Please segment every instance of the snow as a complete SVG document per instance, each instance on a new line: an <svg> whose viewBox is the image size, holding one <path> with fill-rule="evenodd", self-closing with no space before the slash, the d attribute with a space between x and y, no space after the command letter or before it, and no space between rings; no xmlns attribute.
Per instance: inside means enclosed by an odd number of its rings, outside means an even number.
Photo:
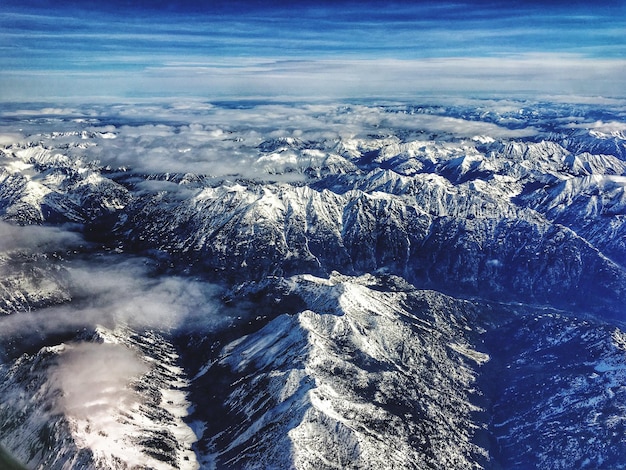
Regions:
<svg viewBox="0 0 626 470"><path fill-rule="evenodd" d="M407 467L417 462L431 468L469 468L485 450L474 447L470 434L485 423L475 416L476 377L493 367L509 381L494 375L497 385L512 395L508 414L490 428L503 445L529 444L540 426L549 429L545 442L593 431L599 437L580 441L596 450L578 461L594 465L610 450L597 450L623 418L625 336L620 331L586 346L581 331L597 332L590 326L572 328L554 314L537 317L514 331L502 349L482 347L482 339L538 307L522 303L556 299L594 306L594 300L623 306L624 217L626 178L624 124L610 117L592 124L584 117L577 132L565 124L579 110L546 106L545 112L564 117L541 123L543 108L513 103L509 116L455 106L423 109L440 116L422 119L397 106L301 108L277 112L211 110L189 126L167 123L89 129L89 121L54 120L45 132L27 121L32 134L15 134L16 142L2 149L1 197L6 216L24 224L45 223L44 214L56 210L78 224L99 223L100 209L117 222L107 235L126 253L139 243L146 257L158 252L159 265L174 270L181 251L205 274L231 269L223 279L263 284L283 275L312 272L324 277L302 274L282 281L304 304L299 311L284 315L280 301L264 327L229 343L219 354L203 350L196 376L189 380L172 345L157 333L97 330L98 345L86 339L39 351L53 357L49 380L59 387L58 422L70 421L70 431L59 431L58 448L75 443L94 452L109 467L115 456L131 464L159 469L235 466L345 467L347 461L363 468ZM223 434L202 436L220 426L200 420L187 424L192 407L187 389L206 386L207 403L214 392L206 383L214 366L233 373L232 392L224 404L236 425L226 427ZM55 298L43 291L56 287L46 277L3 287L7 306L38 307L48 301L74 302L70 295ZM140 439L157 430L172 436L178 448L168 463L148 455ZM460 288L467 303L406 286L416 281L455 293ZM524 381L534 380L534 366L543 366L535 387L548 398L530 392L519 401L524 385L516 374L528 373ZM16 374L37 372L37 356L16 361ZM196 457L190 448L200 439L199 449L217 442L214 455ZM478 300L492 293L506 297L503 310ZM528 346L500 367L500 355L523 344ZM223 163L227 180L204 177ZM168 173L172 153L184 178ZM92 245L80 253L85 259L102 249ZM31 405L32 422L43 419L36 406ZM136 169L112 176L108 170L119 167ZM146 173L166 184L147 185ZM262 182L268 172L282 185ZM559 328L540 330L547 318ZM18 429L10 439L29 442ZM520 132L499 126L526 124ZM484 308L490 316L488 324L478 319ZM241 443L241 455L224 457ZM276 289L271 298L281 300L285 290ZM294 129L315 120L314 129ZM534 453L551 463L543 448ZM567 362L558 356L565 349L569 354ZM193 343L185 353L196 354Z"/></svg>
<svg viewBox="0 0 626 470"><path fill-rule="evenodd" d="M37 182L33 181L28 181L26 184L26 188L22 197L22 201L33 206L37 207L41 205L45 197L53 191L45 186Z"/></svg>
<svg viewBox="0 0 626 470"><path fill-rule="evenodd" d="M626 363L622 364L617 364L610 362L604 361L600 361L594 365L594 370L599 373L610 372L615 372L617 371L622 372L622 371L626 372Z"/></svg>
<svg viewBox="0 0 626 470"><path fill-rule="evenodd" d="M192 447L200 436L192 427L183 420L188 416L191 405L187 398L187 394L179 388L161 389L162 396L161 405L163 409L171 413L174 419L169 428L173 434L182 451L178 453L178 467L182 470L195 470L200 468L196 455ZM180 385L186 386L188 384L184 382Z"/></svg>
<svg viewBox="0 0 626 470"><path fill-rule="evenodd" d="M477 351L472 348L468 344L450 343L447 345L452 349L470 359L474 361L479 365L483 365L490 360L490 356L488 354Z"/></svg>
<svg viewBox="0 0 626 470"><path fill-rule="evenodd" d="M239 193L244 192L248 189L246 187L238 183L235 183L235 184L228 186L227 189L230 192L234 192Z"/></svg>
<svg viewBox="0 0 626 470"><path fill-rule="evenodd" d="M130 384L148 370L145 364L134 352L122 345L113 343L81 343L67 346L59 358L58 366L50 371L51 381L59 383L62 394L61 406L72 426L74 437L79 448L88 448L101 458L105 458L112 453L120 457L131 466L145 464L146 458L132 440L140 435L135 422L125 422L120 420L122 413L139 416L141 397L130 389Z"/></svg>
<svg viewBox="0 0 626 470"><path fill-rule="evenodd" d="M293 316L281 315L257 332L232 342L223 349L221 363L247 376L236 383L226 403L234 414L247 417L234 428L227 449L244 446L247 460L267 469L282 465L299 468L344 467L348 461L359 468L402 468L425 457L408 444L409 436L422 433L415 428L422 425L389 413L385 407L389 402L408 412L423 403L431 403L433 420L437 421L451 409L461 418L478 409L456 395L434 393L437 388L422 368L429 356L456 362L443 366L440 384L449 380L469 383L472 379L465 361L483 363L488 357L459 340L450 342L460 356L444 353L444 345L430 343L435 337L452 334L402 308L407 294L403 292L386 292L369 288L379 282L375 276L350 277L335 272L329 278L301 275L289 279L290 290L298 292L310 307ZM441 447L437 447L438 461L444 466L463 457L471 446L464 437L447 435L447 429L433 423L431 440L441 439ZM375 403L366 398L368 390L375 390ZM457 334L465 335L468 325L462 325ZM227 463L236 466L243 454ZM442 401L452 400L456 405L443 405ZM264 384L262 393L257 388L258 384ZM214 457L220 462L219 452Z"/></svg>
<svg viewBox="0 0 626 470"><path fill-rule="evenodd" d="M471 139L475 141L482 144L489 144L495 142L495 139L489 136L481 135L477 135Z"/></svg>
<svg viewBox="0 0 626 470"><path fill-rule="evenodd" d="M158 389L161 399L155 406L172 416L166 422L155 421L151 414L144 411L146 406L154 406L133 386L145 380L154 373L154 359L144 355L128 344L129 329L123 328L112 330L100 326L95 331L102 342L83 342L66 344L59 350L57 363L49 370L50 381L58 385L61 392L61 398L58 411L63 412L69 421L73 439L78 447L90 449L98 462L112 462L115 458L131 467L141 467L148 466L156 470L195 470L201 467L192 448L199 436L185 421L191 408L185 390L188 385L184 372L176 363L178 359L176 353L163 350L161 357L168 359L160 364L168 378ZM142 446L138 445L150 431L171 433L177 443L176 466L147 454ZM154 339L144 338L155 348L160 349L166 345ZM195 428L201 433L202 425L197 422Z"/></svg>

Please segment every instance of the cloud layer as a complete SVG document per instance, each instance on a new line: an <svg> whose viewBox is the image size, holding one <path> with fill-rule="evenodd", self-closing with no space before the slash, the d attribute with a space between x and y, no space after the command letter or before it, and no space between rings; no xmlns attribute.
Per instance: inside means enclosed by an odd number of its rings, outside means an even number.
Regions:
<svg viewBox="0 0 626 470"><path fill-rule="evenodd" d="M325 156L338 152L335 147L339 140L365 138L372 134L392 134L399 129L408 132L426 132L449 135L461 139L487 134L495 138L522 138L536 134L536 128L509 129L492 123L428 114L411 114L384 107L336 104L303 105L275 103L257 104L242 108L237 105L211 105L190 102L174 105L145 105L105 107L101 108L79 107L69 112L69 116L83 116L78 124L75 119L63 119L61 114L50 118L45 130L33 128L33 138L54 149L76 140L75 129L82 129L96 137L85 139L90 145L72 146L59 151L72 154L84 161L97 161L112 168L128 168L136 172L153 174L174 173L183 174L190 173L219 177L270 178L261 157L273 152L264 143L279 139L294 139L305 146L312 145L321 162ZM165 181L142 180L138 183L140 190L150 193L162 190L192 191L194 186L188 187ZM293 160L306 159L306 151L293 150ZM282 162L290 161L289 155L277 151ZM15 110L10 115L10 119L21 116L22 110ZM66 129L75 133L66 137L57 134ZM38 110L30 110L35 116ZM24 124L28 125L27 115Z"/></svg>
<svg viewBox="0 0 626 470"><path fill-rule="evenodd" d="M220 291L216 286L197 280L172 276L155 276L149 262L142 258L114 257L99 257L86 262L78 261L66 262L66 267L71 301L30 312L16 313L0 318L0 340L7 341L19 337L34 335L41 337L93 329L99 325L111 328L121 325L141 330L153 328L166 332L173 329L192 326L205 331L211 331L229 324L230 318L221 311L219 299Z"/></svg>
<svg viewBox="0 0 626 470"><path fill-rule="evenodd" d="M406 96L415 93L568 93L623 96L624 55L626 51L624 3L619 1L590 5L585 2L519 2L515 3L489 2L318 2L296 3L239 1L196 4L188 2L157 2L137 7L127 2L29 2L29 6L10 0L0 14L4 27L0 34L0 99L6 101L62 98L87 99L178 96L215 97L267 96L328 97Z"/></svg>
<svg viewBox="0 0 626 470"><path fill-rule="evenodd" d="M77 419L89 420L105 428L102 424L114 418L113 411L117 409L130 409L138 400L137 394L132 391L130 382L148 371L149 367L132 351L121 344L81 342L66 345L57 364L50 372L50 380L62 390L61 405L64 412Z"/></svg>
<svg viewBox="0 0 626 470"><path fill-rule="evenodd" d="M344 98L370 98L409 99L419 95L436 95L463 94L473 96L503 96L530 97L542 94L623 97L626 83L623 72L626 67L624 59L602 59L560 54L522 55L506 57L458 57L404 60L390 59L362 59L278 61L264 60L251 64L246 60L233 59L228 67L209 63L193 64L166 63L129 72L111 69L100 71L26 71L16 72L6 69L0 73L1 99L11 101L54 99L88 101L113 100L122 98L207 97L211 99L261 98L274 97L317 101Z"/></svg>
<svg viewBox="0 0 626 470"><path fill-rule="evenodd" d="M6 252L16 250L39 251L43 252L61 250L71 247L79 246L83 241L81 236L76 233L68 231L58 227L30 226L17 226L0 220L0 252Z"/></svg>

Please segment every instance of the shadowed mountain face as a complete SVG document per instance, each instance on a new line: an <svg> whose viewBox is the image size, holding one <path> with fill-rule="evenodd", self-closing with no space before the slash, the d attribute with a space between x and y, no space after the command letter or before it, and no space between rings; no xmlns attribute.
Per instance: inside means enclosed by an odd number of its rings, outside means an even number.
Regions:
<svg viewBox="0 0 626 470"><path fill-rule="evenodd" d="M621 108L507 101L458 106L262 105L83 109L41 119L24 113L4 117L0 153L0 377L0 442L15 459L30 468L367 468L619 468L626 451L622 429L626 337L622 326L626 297L626 111Z"/></svg>

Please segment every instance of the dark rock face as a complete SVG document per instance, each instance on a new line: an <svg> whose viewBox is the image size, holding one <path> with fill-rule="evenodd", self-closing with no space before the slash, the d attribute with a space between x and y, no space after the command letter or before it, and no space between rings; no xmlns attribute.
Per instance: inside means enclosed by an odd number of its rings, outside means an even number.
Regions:
<svg viewBox="0 0 626 470"><path fill-rule="evenodd" d="M506 468L609 468L621 465L625 455L621 432L621 415L623 411L624 349L624 331L590 321L565 317L556 311L519 318L488 334L485 340L486 344L498 351L498 359L504 367L498 367L499 378L495 383L493 410L493 431L499 445L499 461L506 463Z"/></svg>
<svg viewBox="0 0 626 470"><path fill-rule="evenodd" d="M0 441L17 460L35 469L359 468L404 469L471 468L620 468L626 453L622 427L626 350L623 316L626 303L626 168L624 131L616 131L624 110L523 103L515 112L509 104L489 110L458 106L361 106L301 108L311 129L282 129L253 106L229 123L216 123L213 110L198 110L205 123L165 119L146 129L134 121L115 126L62 119L21 123L32 134L0 149ZM464 128L492 130L493 135L466 134ZM460 129L436 125L451 118ZM576 130L565 120L576 115Z"/></svg>

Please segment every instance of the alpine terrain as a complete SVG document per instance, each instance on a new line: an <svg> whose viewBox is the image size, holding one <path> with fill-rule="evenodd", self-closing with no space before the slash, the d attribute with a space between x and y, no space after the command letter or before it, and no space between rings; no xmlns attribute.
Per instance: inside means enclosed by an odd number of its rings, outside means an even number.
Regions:
<svg viewBox="0 0 626 470"><path fill-rule="evenodd" d="M40 470L97 469L626 469L626 104L608 100L601 105L505 100L442 100L436 103L322 104L239 102L115 105L45 108L33 103L6 105L0 120L0 467Z"/></svg>

